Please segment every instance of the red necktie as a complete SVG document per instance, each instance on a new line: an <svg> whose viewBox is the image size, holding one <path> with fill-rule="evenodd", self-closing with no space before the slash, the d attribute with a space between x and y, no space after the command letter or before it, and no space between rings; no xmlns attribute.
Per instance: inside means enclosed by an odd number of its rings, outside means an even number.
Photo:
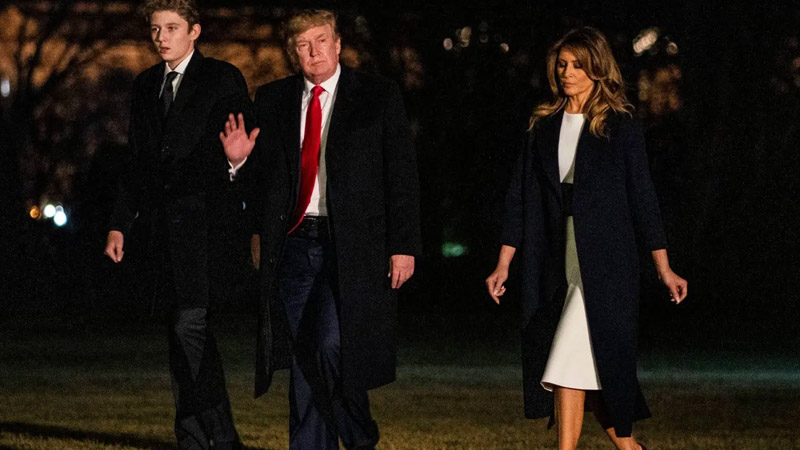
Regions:
<svg viewBox="0 0 800 450"><path fill-rule="evenodd" d="M289 232L290 234L302 222L305 212L309 204L318 173L321 136L321 122L322 116L321 105L319 96L325 90L318 85L312 88L312 98L308 107L301 153L301 181L293 225Z"/></svg>

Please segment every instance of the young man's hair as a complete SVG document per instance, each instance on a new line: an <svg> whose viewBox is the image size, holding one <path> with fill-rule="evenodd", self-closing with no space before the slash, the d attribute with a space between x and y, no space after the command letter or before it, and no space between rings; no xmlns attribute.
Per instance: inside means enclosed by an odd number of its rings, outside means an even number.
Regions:
<svg viewBox="0 0 800 450"><path fill-rule="evenodd" d="M291 15L286 21L283 28L283 32L285 49L291 59L293 64L297 64L294 48L298 36L311 28L324 25L330 25L332 29L334 39L339 38L337 26L336 16L331 10L317 9L305 9Z"/></svg>
<svg viewBox="0 0 800 450"><path fill-rule="evenodd" d="M199 23L199 12L195 0L147 0L142 7L142 13L147 21L149 22L154 13L160 11L172 11L178 13L182 18L188 22L190 30L194 25Z"/></svg>

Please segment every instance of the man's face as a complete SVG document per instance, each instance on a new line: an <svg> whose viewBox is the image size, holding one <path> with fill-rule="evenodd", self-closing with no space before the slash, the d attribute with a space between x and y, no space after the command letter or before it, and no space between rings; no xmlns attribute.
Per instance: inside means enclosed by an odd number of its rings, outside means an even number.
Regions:
<svg viewBox="0 0 800 450"><path fill-rule="evenodd" d="M299 64L305 78L315 84L319 84L330 78L336 71L338 64L341 47L341 40L333 35L333 29L331 25L327 24L311 28L298 35L296 39L295 50Z"/></svg>
<svg viewBox="0 0 800 450"><path fill-rule="evenodd" d="M169 64L170 68L174 69L179 64L193 51L196 39L199 37L201 29L199 24L196 24L190 28L188 23L181 15L174 11L163 10L154 12L151 17L151 38L161 58Z"/></svg>

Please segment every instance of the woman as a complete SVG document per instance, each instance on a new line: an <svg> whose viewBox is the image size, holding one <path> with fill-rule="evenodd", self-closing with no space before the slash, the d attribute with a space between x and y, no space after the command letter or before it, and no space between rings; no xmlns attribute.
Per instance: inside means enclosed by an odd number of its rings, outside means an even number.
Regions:
<svg viewBox="0 0 800 450"><path fill-rule="evenodd" d="M551 48L547 62L548 78L554 99L535 108L525 143L508 191L502 246L496 268L486 281L488 291L497 304L504 293L509 265L517 249L522 252L523 357L526 418L555 417L560 450L576 449L585 407L591 410L619 450L644 449L631 436L632 422L650 416L636 377L636 351L639 290L638 241L651 252L661 281L668 287L673 303L680 303L687 296L687 282L670 270L658 204L649 173L642 131L631 116L620 72L606 39L598 30L586 27L569 32Z"/></svg>

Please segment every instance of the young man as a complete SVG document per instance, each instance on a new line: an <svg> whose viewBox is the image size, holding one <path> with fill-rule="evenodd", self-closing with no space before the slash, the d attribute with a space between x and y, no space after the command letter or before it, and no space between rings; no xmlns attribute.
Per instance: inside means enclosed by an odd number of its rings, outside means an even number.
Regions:
<svg viewBox="0 0 800 450"><path fill-rule="evenodd" d="M231 194L227 160L217 136L223 128L228 112L235 111L251 117L252 109L245 81L238 69L228 63L204 57L195 47L201 32L195 0L148 0L143 7L155 48L163 61L140 74L133 85L128 159L112 215L105 252L116 264L123 260L125 242L136 219L147 230L150 264L156 274L154 300L164 306L169 328L170 368L176 407L175 432L180 450L237 449L241 447L232 419L224 377L215 341L208 327L209 311L218 301L212 293L211 274L219 260L211 255L213 248L209 243L221 226L220 221L242 209Z"/></svg>
<svg viewBox="0 0 800 450"><path fill-rule="evenodd" d="M309 450L337 449L339 437L347 449L373 449L378 441L378 429L370 413L367 391L395 380L396 290L413 274L415 258L420 252L418 181L412 138L398 85L386 79L356 72L339 64L341 45L333 12L321 10L301 11L287 21L287 51L300 73L261 87L256 94L257 124L248 137L244 118L231 116L221 137L231 164L242 169L241 180L254 180L253 203L260 236L262 301L256 395L266 392L274 370L291 366L290 415L290 448Z"/></svg>

